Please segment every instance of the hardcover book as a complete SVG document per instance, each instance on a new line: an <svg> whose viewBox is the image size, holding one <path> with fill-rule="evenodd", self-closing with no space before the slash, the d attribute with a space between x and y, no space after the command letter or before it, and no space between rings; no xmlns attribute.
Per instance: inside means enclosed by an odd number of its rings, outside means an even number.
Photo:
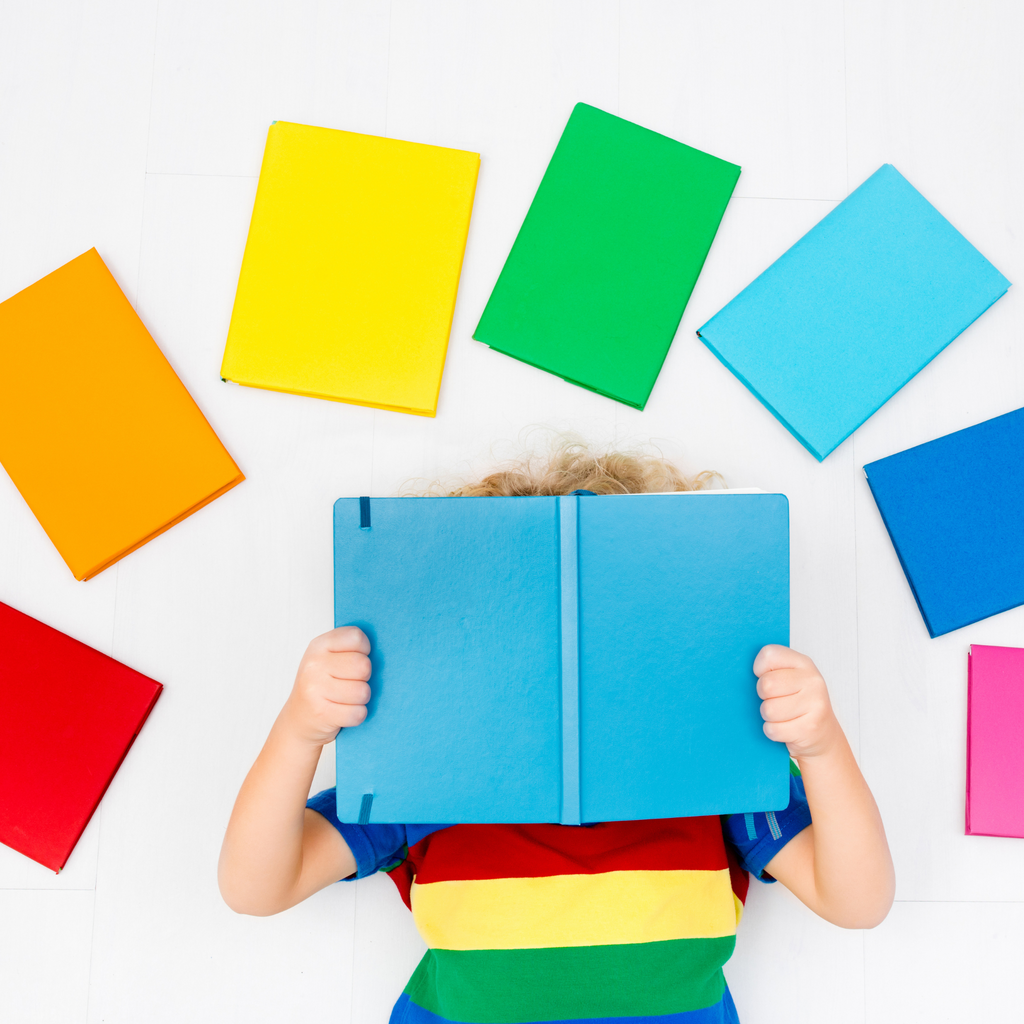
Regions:
<svg viewBox="0 0 1024 1024"><path fill-rule="evenodd" d="M244 385L428 416L435 414L481 158L476 153L288 122L274 122L268 137L221 370L221 378Z"/></svg>
<svg viewBox="0 0 1024 1024"><path fill-rule="evenodd" d="M699 338L820 462L1000 297L1011 284L891 165L885 164L698 331Z"/></svg>
<svg viewBox="0 0 1024 1024"><path fill-rule="evenodd" d="M644 409L738 179L740 167L581 102L574 108L479 322L473 337L504 353L635 408Z"/></svg>
<svg viewBox="0 0 1024 1024"><path fill-rule="evenodd" d="M1024 728L1024 649L971 644L969 657L967 763L966 788L966 834L1024 838Z"/></svg>
<svg viewBox="0 0 1024 1024"><path fill-rule="evenodd" d="M864 469L870 488L930 635L935 637L1024 603L1024 407L866 465Z"/></svg>
<svg viewBox="0 0 1024 1024"><path fill-rule="evenodd" d="M60 872L162 691L162 685L27 615L0 602L0 841L54 871Z"/></svg>
<svg viewBox="0 0 1024 1024"><path fill-rule="evenodd" d="M343 498L335 504L336 623L359 625L372 641L372 697L366 722L339 735L336 746L338 814L341 820L393 822L590 822L777 810L789 803L789 753L764 737L752 661L764 643L788 644L788 502L782 494L692 491L681 494L502 498Z"/></svg>
<svg viewBox="0 0 1024 1024"><path fill-rule="evenodd" d="M127 299L94 248L0 304L0 461L77 580L89 579L140 546L169 529L245 479Z"/></svg>

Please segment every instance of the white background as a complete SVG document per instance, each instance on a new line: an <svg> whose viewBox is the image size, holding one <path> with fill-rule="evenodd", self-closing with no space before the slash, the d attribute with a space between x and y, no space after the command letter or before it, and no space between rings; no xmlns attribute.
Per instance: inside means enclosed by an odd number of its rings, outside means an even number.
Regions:
<svg viewBox="0 0 1024 1024"><path fill-rule="evenodd" d="M792 506L793 644L815 657L883 812L898 870L898 902L874 932L844 932L815 918L780 887L754 884L728 975L744 1024L1024 1020L1018 997L1024 945L1024 840L963 837L966 656L970 642L1024 646L1024 608L930 641L860 471L864 463L1024 404L1020 283L820 466L701 345L693 331L883 162L893 162L1011 281L1024 282L1024 210L1022 133L1024 16L1010 0L694 0L278 2L266 0L8 0L0 4L0 297L6 297L95 245L248 478L245 483L88 583L75 582L8 478L0 473L0 598L164 682L166 691L61 875L0 847L0 1019L11 1024L347 1021L382 1024L423 947L387 878L333 887L277 919L239 918L219 901L214 862L235 793L289 687L305 642L332 625L330 505L341 494L391 495L412 478L468 477L545 429L573 430L600 443L656 442L687 471L717 469L730 485L786 491ZM480 151L482 167L437 419L432 420L226 385L217 376L267 127L276 118ZM571 107L581 99L742 165L743 175L646 411L632 410L482 347L470 336ZM318 781L331 783L329 756Z"/></svg>

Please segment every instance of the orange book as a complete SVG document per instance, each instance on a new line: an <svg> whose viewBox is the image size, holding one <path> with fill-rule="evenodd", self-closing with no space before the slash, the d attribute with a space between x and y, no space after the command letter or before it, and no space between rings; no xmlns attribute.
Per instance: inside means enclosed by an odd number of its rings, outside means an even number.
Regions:
<svg viewBox="0 0 1024 1024"><path fill-rule="evenodd" d="M0 461L77 579L89 579L245 479L168 362L94 248L0 304Z"/></svg>

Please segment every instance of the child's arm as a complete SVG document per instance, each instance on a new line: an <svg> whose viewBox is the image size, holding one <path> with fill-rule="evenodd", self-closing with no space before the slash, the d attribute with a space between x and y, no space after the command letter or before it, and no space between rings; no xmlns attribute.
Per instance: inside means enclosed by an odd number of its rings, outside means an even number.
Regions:
<svg viewBox="0 0 1024 1024"><path fill-rule="evenodd" d="M279 715L262 750L240 789L223 841L218 876L221 894L233 911L262 916L284 911L322 888L356 872L355 859L340 833L325 819L305 806L322 747L336 736L340 728L359 725L366 717L366 704L370 696L370 645L365 635L356 627L341 627L314 639L310 644L300 664L291 695Z"/></svg>
<svg viewBox="0 0 1024 1024"><path fill-rule="evenodd" d="M886 917L894 898L894 871L880 815L830 703L825 682L809 658L790 649L771 644L760 651L754 663L765 733L770 739L785 743L801 772L813 824L797 835L766 865L766 871L793 892L805 904L826 920L846 928L871 928Z"/></svg>

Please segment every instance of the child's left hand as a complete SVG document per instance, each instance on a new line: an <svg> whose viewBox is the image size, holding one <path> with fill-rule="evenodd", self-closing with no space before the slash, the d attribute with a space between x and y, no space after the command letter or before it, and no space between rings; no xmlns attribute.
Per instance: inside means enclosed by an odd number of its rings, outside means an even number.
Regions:
<svg viewBox="0 0 1024 1024"><path fill-rule="evenodd" d="M758 677L757 692L762 699L761 714L765 723L763 727L768 738L786 744L792 757L798 760L816 757L828 752L842 733L831 706L825 681L812 661L803 654L781 645L767 645L758 653L753 666L754 674Z"/></svg>

